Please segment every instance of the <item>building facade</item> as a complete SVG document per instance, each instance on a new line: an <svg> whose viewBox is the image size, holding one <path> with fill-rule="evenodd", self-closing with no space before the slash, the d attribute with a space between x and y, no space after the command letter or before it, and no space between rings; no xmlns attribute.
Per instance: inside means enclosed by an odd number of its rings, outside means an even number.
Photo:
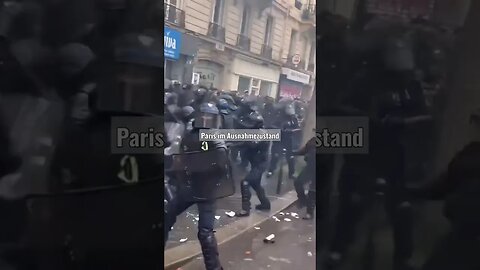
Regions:
<svg viewBox="0 0 480 270"><path fill-rule="evenodd" d="M314 79L311 75L314 71L314 54L310 55L311 51L315 52L315 31L314 16L302 20L303 11L313 7L306 4L297 5L300 1L244 0L164 0L166 30L178 31L182 36L181 47L185 54L180 53L178 59L169 58L166 52L166 76L170 79L189 82L193 76L197 79L193 82L209 87L233 91L246 91L253 92L258 95L275 97L280 97L283 81L291 80L295 83L301 84L301 90L297 96L308 97L313 89L309 87ZM299 53L296 57L301 59L295 66L289 65L289 57ZM285 67L291 69L288 74L284 74ZM168 42L167 36L164 42Z"/></svg>

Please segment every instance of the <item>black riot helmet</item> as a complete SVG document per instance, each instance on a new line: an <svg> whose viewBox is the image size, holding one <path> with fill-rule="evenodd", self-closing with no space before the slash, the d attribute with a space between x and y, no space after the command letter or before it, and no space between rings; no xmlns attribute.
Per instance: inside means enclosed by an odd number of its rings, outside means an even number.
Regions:
<svg viewBox="0 0 480 270"><path fill-rule="evenodd" d="M415 66L415 57L414 53L413 42L410 36L406 34L402 35L397 35L389 37L386 42L384 49L384 62L386 70L395 71L410 71L414 70Z"/></svg>
<svg viewBox="0 0 480 270"><path fill-rule="evenodd" d="M221 127L221 117L219 113L219 111L217 107L214 103L202 103L199 108L199 111L196 113L193 126L196 128L201 129L217 129Z"/></svg>
<svg viewBox="0 0 480 270"><path fill-rule="evenodd" d="M285 109L285 115L288 116L294 116L295 114L295 108L293 104L290 104L286 106Z"/></svg>
<svg viewBox="0 0 480 270"><path fill-rule="evenodd" d="M264 124L264 120L260 113L256 112L258 111L255 111L251 112L247 115L241 118L240 121L241 126L246 129L258 129L263 128Z"/></svg>
<svg viewBox="0 0 480 270"><path fill-rule="evenodd" d="M183 115L185 122L187 122L193 119L194 119L195 115L195 111L193 107L189 106L186 106L182 108Z"/></svg>
<svg viewBox="0 0 480 270"><path fill-rule="evenodd" d="M230 113L230 107L228 103L225 99L219 99L217 103L217 108L218 106L219 111L221 114L226 115Z"/></svg>
<svg viewBox="0 0 480 270"><path fill-rule="evenodd" d="M115 47L115 57L116 63L112 70L113 72L99 92L97 108L100 110L129 112L147 114L163 114L162 89L162 83L163 77L161 76L164 64L164 60L161 51L162 45L160 37L153 34L144 33L146 34L127 34L116 40Z"/></svg>

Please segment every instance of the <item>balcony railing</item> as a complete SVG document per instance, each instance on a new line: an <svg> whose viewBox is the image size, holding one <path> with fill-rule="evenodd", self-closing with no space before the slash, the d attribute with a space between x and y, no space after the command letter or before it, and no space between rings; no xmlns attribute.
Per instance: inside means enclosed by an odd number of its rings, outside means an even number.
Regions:
<svg viewBox="0 0 480 270"><path fill-rule="evenodd" d="M175 25L183 28L185 25L185 12L182 10L178 8L173 5L167 4L165 2L164 6L165 16L164 21Z"/></svg>
<svg viewBox="0 0 480 270"><path fill-rule="evenodd" d="M208 30L208 36L209 36L220 41L225 42L225 28L218 24L213 22L210 22Z"/></svg>
<svg viewBox="0 0 480 270"><path fill-rule="evenodd" d="M262 47L261 52L261 56L269 59L272 59L272 47L271 47L267 45L263 44Z"/></svg>
<svg viewBox="0 0 480 270"><path fill-rule="evenodd" d="M239 34L237 37L237 46L247 51L251 50L250 49L250 38L242 34Z"/></svg>
<svg viewBox="0 0 480 270"><path fill-rule="evenodd" d="M316 18L316 5L312 4L313 5L307 5L304 9L302 13L302 19L305 20L315 20Z"/></svg>

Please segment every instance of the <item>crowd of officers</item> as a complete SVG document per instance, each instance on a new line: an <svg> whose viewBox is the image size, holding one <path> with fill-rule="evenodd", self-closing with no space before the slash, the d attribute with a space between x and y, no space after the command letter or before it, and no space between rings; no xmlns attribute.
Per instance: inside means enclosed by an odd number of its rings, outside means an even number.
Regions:
<svg viewBox="0 0 480 270"><path fill-rule="evenodd" d="M168 233L175 222L177 216L196 203L198 207L199 217L198 225L199 229L198 237L202 248L206 269L221 269L214 232L215 203L216 199L232 195L237 184L240 189L242 200L241 209L235 213L237 217L250 216L252 188L261 203L255 206L255 210L268 211L272 208L262 183L262 178L265 174L269 179L278 168L279 160L283 158L287 159L289 170L289 178L294 181L303 207L308 206L305 219L313 219L315 200L315 190L314 145L310 144L302 148L293 142L301 139L302 123L305 118L306 103L298 99L283 98L276 102L272 98L249 95L247 90L242 93L221 91L200 86L172 82L165 90L165 129L168 139L165 151L166 181L166 211L165 240L168 240ZM211 142L201 142L198 137L200 129L245 129L256 130L266 128L281 130L281 141ZM297 178L295 174L295 155L304 155L308 165ZM243 179L235 179L239 174L232 175L231 166L236 163L248 171ZM305 187L306 183L311 183L307 197ZM180 156L184 159L180 163L174 156ZM214 169L223 166L228 169L222 171ZM207 148L201 148L205 143L209 143ZM195 187L195 181L203 187Z"/></svg>
<svg viewBox="0 0 480 270"><path fill-rule="evenodd" d="M452 33L421 19L408 20L376 17L350 23L342 18L329 14L321 14L317 24L321 26L321 36L317 42L317 117L328 116L367 117L369 121L369 154L342 154L343 163L336 186L339 196L335 204L338 208L334 221L333 238L327 243L328 255L319 264L327 269L340 269L348 258L348 251L356 239L358 223L363 217L367 217L368 222L365 264L355 269L374 269L375 261L375 246L373 237L380 212L374 211L376 205L383 205L393 230L393 269L398 270L416 269L412 259L415 249L413 200L446 199L445 212L452 226L451 231L442 244L437 245L421 269L475 269L480 267L480 262L473 254L480 254L478 207L479 200L472 197L479 192L479 154L478 141L469 143L457 155L447 168L447 172L437 179L426 162L432 157L424 154L433 150L427 146L436 140L434 129L440 129L436 122L443 94L454 89L446 89L447 61L452 38ZM331 183L324 183L326 173L317 169L318 193L328 197L332 187ZM331 162L331 158L321 154L317 156L317 168L331 170L334 166L321 166ZM436 96L427 96L428 89L436 89Z"/></svg>
<svg viewBox="0 0 480 270"><path fill-rule="evenodd" d="M255 208L266 211L270 209L270 203L260 182L263 175L272 176L282 157L287 159L289 175L295 182L300 206L307 206L307 220L313 217L315 192L326 196L330 187L326 180L334 167L332 155L314 155L314 138L305 145L294 144L304 118L305 105L300 101L287 99L279 101L181 84L162 85L164 62L159 28L163 25L163 4L152 0L0 1L0 85L2 117L0 123L0 216L10 218L0 221L0 269L161 269L158 253L163 251L162 232L165 240L178 215L192 204L198 204L200 216L198 234L207 269L221 269L213 228L216 199L233 195L232 185L240 184L242 204L236 216L249 216L251 209L251 187L261 201ZM451 224L449 235L425 264L424 269L479 269L479 156L479 142L472 142L457 154L435 185L413 188L408 186L405 146L411 143L403 136L410 126L430 121L433 111L424 95L424 84L441 85L445 78L446 48L438 37L444 34L420 20L402 24L379 23L361 26L349 25L328 14L321 14L316 22L322 34L317 43L317 116L364 116L370 119L370 150L368 155L343 155L344 162L339 179L339 206L334 235L324 267L335 269L341 265L354 238L355 226L361 212L375 197L370 194L382 194L394 229L394 265L396 270L412 269L413 237L412 198L437 198L446 200L445 213ZM117 116L163 116L168 140L165 151L156 155L113 155L110 148L111 118ZM247 142L239 144L224 142L209 142L207 147L197 139L201 128L282 129L282 143ZM139 166L137 185L126 185L117 175L128 161ZM231 163L238 160L242 166L250 168L245 178L236 184L231 173ZM164 162L187 167L200 181L192 181L191 175L180 174L177 166L165 176L161 169ZM306 165L297 177L295 170L294 155L305 155ZM157 193L163 189L167 200L162 202ZM415 136L416 141L430 138L422 133ZM179 153L188 164L175 161ZM166 212L158 211L163 203ZM309 193L303 189L309 183Z"/></svg>

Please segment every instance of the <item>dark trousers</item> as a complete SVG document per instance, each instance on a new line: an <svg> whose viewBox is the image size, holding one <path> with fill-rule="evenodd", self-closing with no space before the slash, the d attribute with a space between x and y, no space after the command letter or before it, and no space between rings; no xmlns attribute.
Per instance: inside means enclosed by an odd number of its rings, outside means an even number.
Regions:
<svg viewBox="0 0 480 270"><path fill-rule="evenodd" d="M199 216L198 227L198 237L201 247L206 270L221 270L223 269L220 263L217 241L214 232L215 210L215 201L209 201L207 202L197 202ZM164 238L166 242L172 226L175 224L177 216L194 204L193 202L185 202L181 197L177 197L170 202L169 201L167 212L165 216Z"/></svg>
<svg viewBox="0 0 480 270"><path fill-rule="evenodd" d="M274 172L277 168L278 163L283 156L283 145L278 143L274 142L272 146L271 155L271 159L269 168L269 172ZM292 154L292 148L290 147L285 147L286 153L285 151L285 156L287 160L289 175L289 176L293 176L295 173L295 158Z"/></svg>
<svg viewBox="0 0 480 270"><path fill-rule="evenodd" d="M256 166L252 163L252 167L249 173L244 180L241 181L242 210L249 211L251 208L251 202L250 202L252 194L251 195L250 187L255 191L262 205L271 205L267 197L264 189L261 185L261 181L264 170L261 166Z"/></svg>
<svg viewBox="0 0 480 270"><path fill-rule="evenodd" d="M175 223L178 216L195 203L191 202L186 202L180 198L176 198L169 203L168 208L165 218L164 239L165 243L168 239L168 235L172 227ZM205 229L213 231L214 227L215 215L216 206L215 208L215 202L197 202L198 212L199 214L198 229Z"/></svg>
<svg viewBox="0 0 480 270"><path fill-rule="evenodd" d="M355 227L362 215L363 210L374 201L375 189L375 181L379 174L357 173L347 162L343 168L339 184L339 208L336 220L336 232L332 244L331 250L334 252L344 253L355 237ZM384 205L393 228L394 234L394 262L401 262L411 258L413 251L413 228L412 211L410 203L405 193L404 184L403 173L399 170L404 168L399 166L384 177L386 180Z"/></svg>
<svg viewBox="0 0 480 270"><path fill-rule="evenodd" d="M314 213L316 196L316 186L315 171L315 167L307 164L303 169L297 178L294 182L294 185L300 204L307 206L307 213L312 214ZM309 182L308 194L306 195L305 185Z"/></svg>

